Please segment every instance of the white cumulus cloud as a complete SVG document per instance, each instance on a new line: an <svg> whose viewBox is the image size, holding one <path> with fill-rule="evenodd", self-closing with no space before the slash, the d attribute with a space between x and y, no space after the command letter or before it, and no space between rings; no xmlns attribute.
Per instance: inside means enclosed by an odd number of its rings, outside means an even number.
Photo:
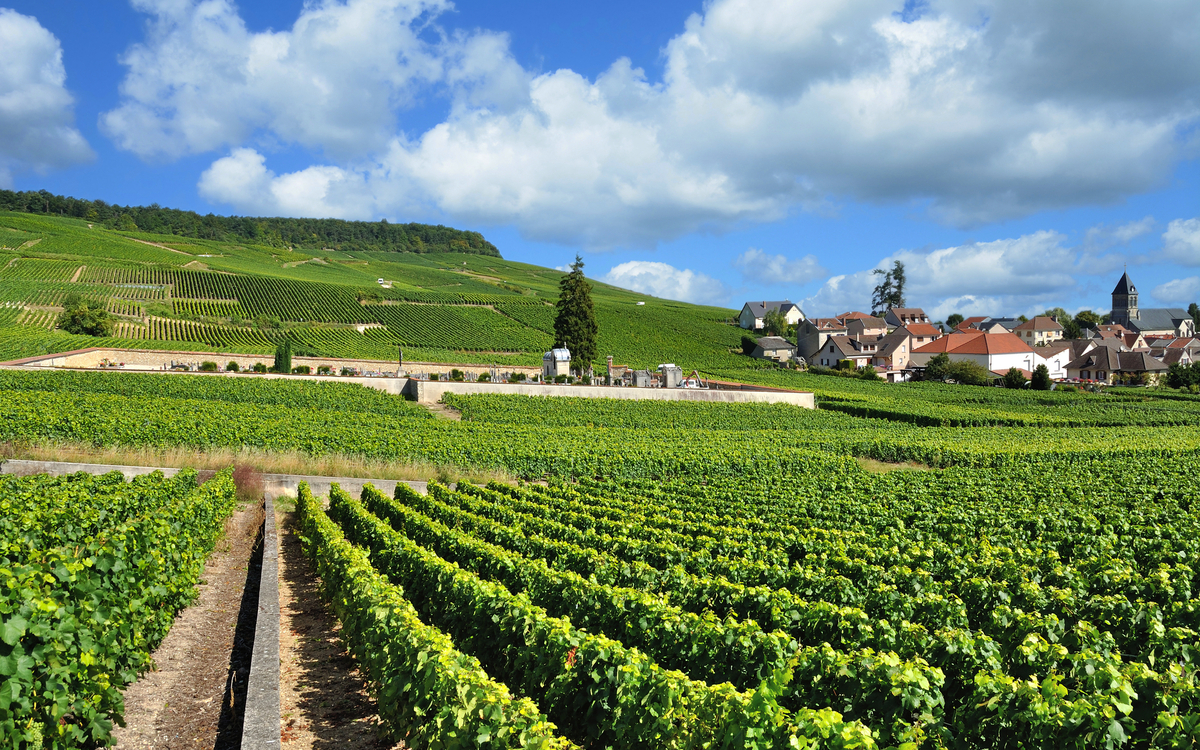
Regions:
<svg viewBox="0 0 1200 750"><path fill-rule="evenodd" d="M1163 303L1188 304L1200 301L1200 277L1194 276L1170 281L1155 287L1152 291L1152 296Z"/></svg>
<svg viewBox="0 0 1200 750"><path fill-rule="evenodd" d="M1051 231L1040 231L1012 239L1003 239L928 251L902 250L882 260L877 268L890 269L894 261L903 262L906 274L905 296L907 304L926 308L927 313L940 318L952 312L996 315L1040 312L1046 305L1069 294L1078 287L1075 277L1079 270L1079 252L1063 246L1064 236ZM880 278L869 269L853 274L832 277L812 296L801 305L809 315L827 316L851 309L870 310L872 292Z"/></svg>
<svg viewBox="0 0 1200 750"><path fill-rule="evenodd" d="M796 260L792 260L781 254L772 255L755 248L750 248L733 261L734 267L740 270L743 277L749 283L768 285L787 284L802 285L827 276L827 270L821 266L817 258L812 253Z"/></svg>
<svg viewBox="0 0 1200 750"><path fill-rule="evenodd" d="M419 99L432 82L462 88L466 103L521 98L524 72L504 58L505 38L487 34L447 39L438 44L420 38L428 19L452 7L447 0L324 0L306 3L290 30L250 32L230 0L133 0L134 7L151 16L145 41L130 48L121 59L128 71L121 85L121 104L101 117L102 128L122 147L144 157L171 157L243 145L260 135L317 149L337 159L354 158L383 149L396 134L399 113Z"/></svg>
<svg viewBox="0 0 1200 750"><path fill-rule="evenodd" d="M1167 257L1185 266L1200 266L1200 218L1174 220L1170 222L1167 229L1162 236Z"/></svg>
<svg viewBox="0 0 1200 750"><path fill-rule="evenodd" d="M729 291L722 282L704 274L687 269L679 269L663 262L629 261L614 267L599 280L605 283L653 296L699 304L721 305L727 301Z"/></svg>
<svg viewBox="0 0 1200 750"><path fill-rule="evenodd" d="M146 40L128 51L120 106L104 116L104 127L123 147L149 157L251 147L263 154L275 142L310 147L346 183L360 183L376 213L420 210L478 223L512 223L531 239L602 247L648 246L698 230L718 230L846 200L912 204L953 225L976 225L1055 208L1108 203L1164 184L1187 147L1200 115L1200 5L1193 0L1105 3L1093 6L1013 0L980 4L938 0L897 13L897 3L878 0L711 0L665 45L662 80L652 80L623 58L592 80L568 69L539 74L521 69L502 33L442 31L449 0L313 0L287 31L250 33L228 0L134 0L152 19ZM449 99L445 121L417 134L402 127L405 109L439 95ZM232 190L222 200L239 206L245 197Z"/></svg>
<svg viewBox="0 0 1200 750"><path fill-rule="evenodd" d="M369 220L375 212L374 202L361 175L334 167L314 166L301 171L279 176L267 169L264 157L253 149L239 148L226 157L216 161L201 176L198 187L201 195L215 202L232 204L257 215Z"/></svg>
<svg viewBox="0 0 1200 750"><path fill-rule="evenodd" d="M29 170L40 172L90 161L94 155L81 133L74 127L73 98L65 87L66 73L62 59L62 49L58 39L35 19L5 8L0 8L0 88L0 188L11 185L13 173Z"/></svg>

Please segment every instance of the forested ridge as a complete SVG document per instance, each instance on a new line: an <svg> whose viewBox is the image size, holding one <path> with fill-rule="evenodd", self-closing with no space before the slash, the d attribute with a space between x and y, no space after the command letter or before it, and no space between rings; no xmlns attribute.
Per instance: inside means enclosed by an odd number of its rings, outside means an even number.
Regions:
<svg viewBox="0 0 1200 750"><path fill-rule="evenodd" d="M0 190L0 210L76 217L122 231L154 233L217 241L244 242L277 247L326 248L347 251L382 251L424 253L457 252L501 257L498 249L477 232L417 223L398 224L327 219L201 215L195 212L161 207L157 204L134 207L55 195L43 190L19 192Z"/></svg>

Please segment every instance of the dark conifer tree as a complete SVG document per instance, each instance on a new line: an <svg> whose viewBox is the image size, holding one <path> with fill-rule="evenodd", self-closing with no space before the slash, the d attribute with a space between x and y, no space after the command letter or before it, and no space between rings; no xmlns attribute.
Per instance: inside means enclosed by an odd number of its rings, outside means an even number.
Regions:
<svg viewBox="0 0 1200 750"><path fill-rule="evenodd" d="M560 280L560 297L556 304L555 334L557 347L564 347L570 350L573 368L581 372L590 370L597 355L597 342L598 327L593 303L590 294L591 286L586 280L582 271L584 264L581 257L577 255L569 273Z"/></svg>

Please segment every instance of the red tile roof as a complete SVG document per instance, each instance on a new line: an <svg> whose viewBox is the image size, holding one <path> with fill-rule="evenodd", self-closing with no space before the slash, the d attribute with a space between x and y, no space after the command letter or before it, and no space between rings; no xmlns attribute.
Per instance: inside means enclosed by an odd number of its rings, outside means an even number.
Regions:
<svg viewBox="0 0 1200 750"><path fill-rule="evenodd" d="M1017 325L1013 330L1019 330L1024 331L1028 330L1035 331L1062 331L1064 327L1051 317L1037 316L1028 321Z"/></svg>
<svg viewBox="0 0 1200 750"><path fill-rule="evenodd" d="M905 330L911 335L919 337L934 336L941 336L941 331L932 325L927 323L909 323L896 330Z"/></svg>
<svg viewBox="0 0 1200 750"><path fill-rule="evenodd" d="M973 354L996 354L1029 352L1033 349L1013 333L1008 332L1004 333L984 334L970 338L951 350L952 353Z"/></svg>

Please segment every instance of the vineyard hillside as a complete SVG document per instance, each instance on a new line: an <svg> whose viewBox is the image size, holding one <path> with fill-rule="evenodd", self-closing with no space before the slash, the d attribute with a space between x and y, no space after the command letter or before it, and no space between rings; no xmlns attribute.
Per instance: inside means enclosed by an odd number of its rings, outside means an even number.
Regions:
<svg viewBox="0 0 1200 750"><path fill-rule="evenodd" d="M78 218L0 211L0 361L93 346L255 354L271 353L282 340L290 340L295 353L344 358L392 360L402 346L408 361L537 366L553 342L554 305L562 272L474 252L427 253L286 247L120 229ZM648 368L667 361L715 374L758 366L740 354L741 331L732 323L733 311L659 299L592 281L599 328L599 358L612 354L617 363ZM102 339L68 334L54 328L64 302L71 294L103 302L116 321L112 336Z"/></svg>

